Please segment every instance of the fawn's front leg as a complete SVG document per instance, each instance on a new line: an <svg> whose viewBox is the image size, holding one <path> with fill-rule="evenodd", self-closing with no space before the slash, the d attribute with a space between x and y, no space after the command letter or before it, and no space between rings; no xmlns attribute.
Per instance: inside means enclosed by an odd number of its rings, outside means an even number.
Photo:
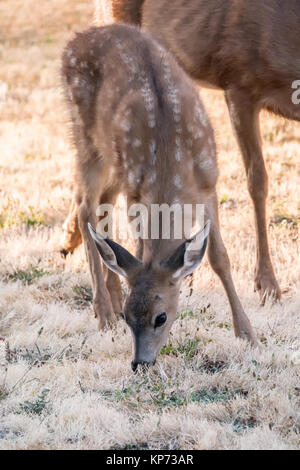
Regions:
<svg viewBox="0 0 300 470"><path fill-rule="evenodd" d="M81 244L82 238L78 218L79 206L76 201L76 197L73 197L67 218L63 225L64 235L63 233L62 249L59 251L64 258L70 253L71 255L75 249ZM113 309L116 315L118 316L122 309L122 291L119 276L109 270L108 270L106 278L106 286L109 292ZM109 203L114 204L116 198L113 189L104 193L104 194L100 199L100 204L105 204ZM106 269L100 260L103 271L103 276Z"/></svg>
<svg viewBox="0 0 300 470"><path fill-rule="evenodd" d="M115 273L108 269L103 265L104 271L107 271L106 280L106 285L109 292L113 308L116 316L118 317L122 309L123 300L121 284L119 276ZM119 184L113 184L101 195L99 203L104 206L108 204L114 206L116 202L120 189ZM105 215L101 216L101 214L98 219L99 223L101 223L101 221ZM116 221L112 222L116 224Z"/></svg>
<svg viewBox="0 0 300 470"><path fill-rule="evenodd" d="M92 168L87 172L82 172L81 178L85 180L81 182L80 190L81 194L77 199L78 207L78 221L81 234L83 239L88 262L92 279L93 295L93 304L95 315L98 319L100 329L110 326L115 322L116 318L113 308L110 295L108 291L104 277L103 268L98 251L91 238L88 228L88 222L95 226L96 216L96 209L99 202L99 186L101 189L101 169L97 168ZM94 176L98 174L99 179Z"/></svg>

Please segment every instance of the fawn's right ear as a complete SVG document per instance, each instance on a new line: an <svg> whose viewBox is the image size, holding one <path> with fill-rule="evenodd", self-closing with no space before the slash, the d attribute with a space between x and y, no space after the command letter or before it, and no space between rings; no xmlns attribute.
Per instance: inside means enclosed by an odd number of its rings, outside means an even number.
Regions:
<svg viewBox="0 0 300 470"><path fill-rule="evenodd" d="M127 250L117 243L109 239L103 237L98 233L94 229L91 224L88 223L89 231L94 242L100 254L105 265L112 271L119 275L126 277L129 275L129 271L142 265L142 262L127 251Z"/></svg>
<svg viewBox="0 0 300 470"><path fill-rule="evenodd" d="M161 263L162 265L170 270L174 279L182 279L193 272L195 270L202 260L206 250L210 229L211 222L208 219L203 229L196 234L196 235L179 246L172 255Z"/></svg>

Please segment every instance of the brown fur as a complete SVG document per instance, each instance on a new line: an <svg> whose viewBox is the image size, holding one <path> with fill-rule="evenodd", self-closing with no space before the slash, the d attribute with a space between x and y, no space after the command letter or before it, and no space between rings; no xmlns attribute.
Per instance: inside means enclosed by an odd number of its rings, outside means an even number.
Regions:
<svg viewBox="0 0 300 470"><path fill-rule="evenodd" d="M292 83L300 77L300 4L298 0L223 0L143 0L112 0L112 10L115 20L139 24L146 28L174 53L178 61L191 76L205 86L220 88L225 90L226 98L233 125L241 150L248 178L248 188L254 204L257 236L257 258L255 284L263 300L268 293L280 299L280 290L274 274L269 252L266 223L266 201L268 189L268 180L262 153L258 118L261 109L266 109L290 119L300 120L300 106L292 103Z"/></svg>
<svg viewBox="0 0 300 470"><path fill-rule="evenodd" d="M119 270L127 273L131 291L124 308L126 319L134 333L135 344L143 344L143 352L138 345L135 349L135 362L151 362L162 344L176 316L180 282L171 276L179 267L187 246L185 239L148 239L142 241L140 248L141 262L117 244L108 240L104 241L91 232L96 244L91 237L86 223L95 223L95 210L98 203L114 203L120 191L128 197L129 203L138 202L148 207L152 204L173 204L175 199L180 205L201 203L205 204L207 218L211 220L209 255L210 262L224 284L232 309L235 334L256 343L255 336L238 298L231 278L229 260L219 232L216 191L217 171L216 154L213 132L198 94L190 80L176 63L172 56L159 46L151 36L132 27L123 25L114 25L100 28L92 28L78 35L68 45L64 53L62 73L66 97L72 117L74 139L77 151L77 182L76 203L79 211L70 215L69 225L80 231L84 242L93 282L94 308L100 327L111 324L120 311L121 291L118 276L110 271L106 284L97 249L108 266L112 257L116 256ZM153 318L163 312L167 312L168 320L163 334L153 328ZM205 241L201 258L207 245Z"/></svg>

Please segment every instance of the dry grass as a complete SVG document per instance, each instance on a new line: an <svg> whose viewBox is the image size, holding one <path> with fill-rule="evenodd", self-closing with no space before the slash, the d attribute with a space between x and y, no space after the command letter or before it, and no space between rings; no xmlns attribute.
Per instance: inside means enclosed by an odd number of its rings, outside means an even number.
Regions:
<svg viewBox="0 0 300 470"><path fill-rule="evenodd" d="M270 178L269 214L271 250L277 274L285 293L281 304L259 307L257 295L253 292L254 234L252 211L240 156L231 129L222 94L206 91L202 93L216 130L220 168L219 192L221 221L233 268L233 273L239 293L263 346L261 351L249 349L247 345L234 339L228 305L219 281L205 262L197 274L192 298L183 288L179 318L174 325L169 345L160 356L157 365L146 375L132 374L130 368L130 333L121 321L114 331L99 333L91 311L88 273L82 247L65 263L58 254L61 227L72 193L72 151L68 142L58 74L62 47L73 31L84 28L93 16L93 4L79 0L41 1L1 0L0 8L0 91L7 84L7 100L0 105L0 172L1 176L0 225L0 339L0 448L11 449L175 448L192 449L297 449L300 443L300 371L299 216L299 151L300 125L265 114L261 117L265 156Z"/></svg>

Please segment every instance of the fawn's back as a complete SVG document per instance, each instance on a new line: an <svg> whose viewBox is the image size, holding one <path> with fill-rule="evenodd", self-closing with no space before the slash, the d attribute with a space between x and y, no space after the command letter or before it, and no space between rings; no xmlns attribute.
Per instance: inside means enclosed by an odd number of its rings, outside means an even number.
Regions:
<svg viewBox="0 0 300 470"><path fill-rule="evenodd" d="M95 159L99 162L99 172L107 172L106 183L107 187L118 185L119 191L127 194L131 200L146 203L172 203L176 200L191 202L195 202L199 185L203 188L214 186L217 174L213 133L197 92L189 79L169 54L148 35L131 26L114 25L109 27L93 28L78 35L66 48L63 59L63 75L67 99L71 109L75 139L78 150L78 165L88 171L89 166L93 167Z"/></svg>

